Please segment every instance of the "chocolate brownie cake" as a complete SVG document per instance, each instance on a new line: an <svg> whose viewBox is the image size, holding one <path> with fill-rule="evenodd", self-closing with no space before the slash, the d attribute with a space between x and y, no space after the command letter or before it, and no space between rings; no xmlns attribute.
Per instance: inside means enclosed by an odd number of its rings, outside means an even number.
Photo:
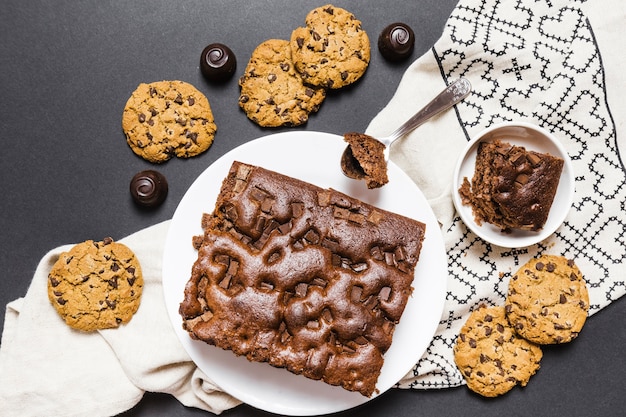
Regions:
<svg viewBox="0 0 626 417"><path fill-rule="evenodd" d="M412 283L425 232L424 223L374 207L332 189L325 189L260 167L234 162L222 185L213 213L204 215L202 219L204 234L193 239L198 255L180 305L183 326L191 337L247 357L251 361L261 362L369 396L377 392L376 383L394 332L412 292Z"/></svg>
<svg viewBox="0 0 626 417"><path fill-rule="evenodd" d="M349 177L355 179L363 179L369 189L378 188L388 183L387 167L387 163L384 155L385 145L376 139L368 135L360 133L345 133L344 140L349 144L348 149L342 156L341 166L345 174Z"/></svg>
<svg viewBox="0 0 626 417"><path fill-rule="evenodd" d="M474 174L471 182L465 177L459 191L463 204L471 206L477 225L487 222L499 227L506 232L516 229L535 231L541 230L547 220L557 189L564 163L563 159L544 153L529 150L497 140L493 142L479 142Z"/></svg>

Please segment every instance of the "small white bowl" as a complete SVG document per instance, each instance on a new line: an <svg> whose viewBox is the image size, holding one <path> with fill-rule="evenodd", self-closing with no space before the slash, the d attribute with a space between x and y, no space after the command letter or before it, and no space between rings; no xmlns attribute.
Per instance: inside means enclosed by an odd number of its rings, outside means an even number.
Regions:
<svg viewBox="0 0 626 417"><path fill-rule="evenodd" d="M458 160L455 168L453 182L453 201L457 211L464 222L474 233L486 241L499 246L508 248L525 247L538 243L552 235L565 219L572 205L574 195L575 181L571 160L566 151L556 137L546 130L535 125L525 122L505 122L490 127L477 134L467 145ZM564 160L564 165L556 194L547 220L543 228L537 232L514 229L509 233L502 232L500 228L484 221L480 227L475 221L471 206L462 204L460 195L458 191L466 176L471 183L474 173L478 143L484 141L493 141L497 139L542 153L548 153Z"/></svg>

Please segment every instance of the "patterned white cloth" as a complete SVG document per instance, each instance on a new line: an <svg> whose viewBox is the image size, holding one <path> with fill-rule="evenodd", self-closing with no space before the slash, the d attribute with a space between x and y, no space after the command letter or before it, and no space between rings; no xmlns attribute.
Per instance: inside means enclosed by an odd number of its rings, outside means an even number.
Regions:
<svg viewBox="0 0 626 417"><path fill-rule="evenodd" d="M473 87L473 93L452 111L438 117L395 144L391 151L391 159L410 175L424 192L441 224L448 257L448 293L438 330L425 355L399 384L400 388L444 388L465 384L454 363L452 349L457 335L468 315L478 304L503 305L510 277L526 260L544 253L557 254L575 259L586 279L590 293L590 316L626 293L623 271L626 254L626 172L621 155L626 149L626 84L620 76L625 64L621 35L626 19L626 4L621 0L519 0L461 0L449 18L442 36L431 50L408 68L392 100L370 124L366 133L383 136L401 124L447 84L460 77L469 79ZM576 184L575 201L565 223L548 239L534 246L508 249L486 243L468 229L454 210L451 197L452 176L457 157L474 134L494 124L502 121L530 121L554 133L565 147L573 162Z"/></svg>

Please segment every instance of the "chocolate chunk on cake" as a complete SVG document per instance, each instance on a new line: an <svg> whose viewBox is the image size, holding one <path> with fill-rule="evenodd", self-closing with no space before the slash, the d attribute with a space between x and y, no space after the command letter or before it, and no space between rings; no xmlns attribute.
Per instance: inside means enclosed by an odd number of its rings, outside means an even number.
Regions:
<svg viewBox="0 0 626 417"><path fill-rule="evenodd" d="M384 359L383 355L391 345L393 334L412 292L412 284L424 237L425 224L375 207L331 189L325 189L260 167L234 162L222 185L213 213L204 215L202 219L203 235L192 240L199 253L179 307L184 326L191 337L247 357L251 361L261 362L369 396L377 392L376 385Z"/></svg>
<svg viewBox="0 0 626 417"><path fill-rule="evenodd" d="M478 146L474 175L471 182L465 177L459 191L463 204L471 205L475 220L479 226L484 222L491 223L506 232L516 229L535 231L541 230L546 223L558 186L564 163L562 158L530 150L497 140L493 142L481 142Z"/></svg>

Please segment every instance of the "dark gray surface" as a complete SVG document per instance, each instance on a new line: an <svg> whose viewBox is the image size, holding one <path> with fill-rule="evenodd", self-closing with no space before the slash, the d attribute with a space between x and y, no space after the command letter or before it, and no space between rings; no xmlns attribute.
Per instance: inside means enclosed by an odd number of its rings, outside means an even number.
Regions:
<svg viewBox="0 0 626 417"><path fill-rule="evenodd" d="M269 38L288 38L292 29L303 24L307 12L325 1L82 1L7 1L0 8L0 258L0 319L4 322L4 304L25 294L39 259L54 246L110 236L116 240L145 227L170 218L189 185L209 165L227 151L254 138L279 131L262 129L250 122L238 108L237 76L222 86L206 84L198 69L200 51L209 43L222 42L230 46L238 58L237 74L241 74L251 53L258 43ZM626 407L626 390L622 377L626 371L624 358L626 302L622 299L590 319L579 339L566 346L546 348L542 368L525 389L517 389L501 398L486 400L470 394L465 387L440 391L418 391L392 390L362 407L339 414L343 416L458 416L546 415L599 416L620 415ZM155 167L135 156L127 146L120 126L122 110L129 95L139 83L176 78L194 84L209 97L219 130L211 150L190 160L174 160L157 167L169 180L170 193L164 205L155 211L140 210L131 202L127 184L137 171ZM391 97L409 61L393 65L383 60L374 46L371 64L365 76L354 86L330 95L318 114L313 115L304 129L337 133L364 129ZM387 24L400 20L412 26L418 38L413 60L427 51L437 39L456 0L380 1L334 1L358 15L374 44L379 33ZM174 398L161 394L149 394L126 416L199 416L207 413L183 407ZM271 415L243 405L223 414L230 417Z"/></svg>

